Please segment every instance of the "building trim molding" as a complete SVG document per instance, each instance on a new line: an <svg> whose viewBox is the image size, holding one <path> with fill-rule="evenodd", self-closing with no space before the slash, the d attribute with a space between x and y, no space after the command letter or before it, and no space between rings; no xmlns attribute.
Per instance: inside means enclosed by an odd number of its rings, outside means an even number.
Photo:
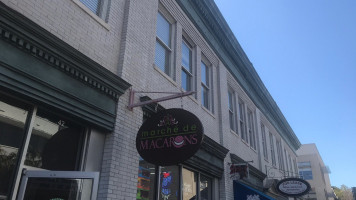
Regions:
<svg viewBox="0 0 356 200"><path fill-rule="evenodd" d="M113 131L116 117L116 110L118 98L130 87L130 84L69 45L49 32L27 18L0 2L0 51L3 52L0 56L0 87L11 93L16 93L23 96L36 103L72 114L74 118L81 119L98 128L108 131Z"/></svg>

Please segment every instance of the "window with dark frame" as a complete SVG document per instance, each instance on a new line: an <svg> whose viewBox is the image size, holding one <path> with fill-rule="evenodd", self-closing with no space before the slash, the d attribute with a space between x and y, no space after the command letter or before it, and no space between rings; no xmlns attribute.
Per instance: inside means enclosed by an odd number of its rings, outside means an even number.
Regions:
<svg viewBox="0 0 356 200"><path fill-rule="evenodd" d="M281 143L278 139L276 143L277 147L277 152L278 156L279 168L281 170L285 170L284 164L284 160L283 155Z"/></svg>
<svg viewBox="0 0 356 200"><path fill-rule="evenodd" d="M286 163L286 167L285 170L287 171L288 177L290 175L289 166L287 152L285 148L284 151L285 159Z"/></svg>
<svg viewBox="0 0 356 200"><path fill-rule="evenodd" d="M211 95L212 95L210 88L211 83L210 76L211 78L210 72L211 74L211 68L203 61L201 61L201 87L202 99L201 101L203 106L209 110L212 111L212 102L211 104L212 99Z"/></svg>
<svg viewBox="0 0 356 200"><path fill-rule="evenodd" d="M300 177L305 180L311 180L313 179L313 175L312 171L311 164L310 162L298 162L298 168Z"/></svg>
<svg viewBox="0 0 356 200"><path fill-rule="evenodd" d="M270 145L271 157L272 161L272 165L275 166L276 164L275 151L274 146L274 142L272 133L269 132Z"/></svg>
<svg viewBox="0 0 356 200"><path fill-rule="evenodd" d="M245 105L243 101L240 99L238 100L239 110L239 126L241 134L240 133L242 140L243 140L248 143L249 143L247 134L246 129L245 109Z"/></svg>
<svg viewBox="0 0 356 200"><path fill-rule="evenodd" d="M182 66L181 83L181 87L186 91L192 91L193 87L193 72L192 53L192 47L183 37L182 44Z"/></svg>
<svg viewBox="0 0 356 200"><path fill-rule="evenodd" d="M261 122L261 130L262 140L263 154L265 159L268 160L267 144L266 138L265 127Z"/></svg>
<svg viewBox="0 0 356 200"><path fill-rule="evenodd" d="M13 192L16 187L15 182L17 176L21 175L21 170L24 168L35 170L46 169L44 170L67 171L78 171L82 170L83 153L85 140L86 128L67 118L36 105L28 105L15 99L6 97L5 95L0 95L0 175L0 196L8 198L15 194ZM68 191L62 191L62 195L69 195ZM32 130L29 130L25 127L32 127ZM77 188L72 188L75 193ZM49 194L52 198L55 195ZM24 145L26 142L28 145Z"/></svg>
<svg viewBox="0 0 356 200"><path fill-rule="evenodd" d="M237 130L235 114L235 104L236 106L235 102L234 93L233 91L229 89L228 92L228 99L229 113L229 117L230 129L234 131L236 133L238 133Z"/></svg>
<svg viewBox="0 0 356 200"><path fill-rule="evenodd" d="M172 48L171 50L171 25L167 19L159 12L158 11L157 18L156 36L155 57L155 65L165 73L169 76L172 77L173 75L170 64Z"/></svg>
<svg viewBox="0 0 356 200"><path fill-rule="evenodd" d="M255 151L256 149L256 140L254 128L254 120L253 113L248 107L247 111L248 121L248 133L251 149L252 147Z"/></svg>

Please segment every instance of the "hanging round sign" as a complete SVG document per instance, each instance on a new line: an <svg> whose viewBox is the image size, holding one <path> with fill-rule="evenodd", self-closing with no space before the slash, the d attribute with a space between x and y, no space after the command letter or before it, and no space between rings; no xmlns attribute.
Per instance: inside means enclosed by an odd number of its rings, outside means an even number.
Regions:
<svg viewBox="0 0 356 200"><path fill-rule="evenodd" d="M301 196L306 194L310 191L311 187L309 183L306 181L302 179L298 178L288 178L280 180L276 186L277 191L282 194L286 196L293 197Z"/></svg>
<svg viewBox="0 0 356 200"><path fill-rule="evenodd" d="M154 115L143 123L138 132L136 139L136 147L138 152L143 159L153 164L164 166L175 165L183 162L188 159L196 153L200 147L203 139L203 127L201 122L194 114L182 109L173 108L171 109L164 110Z"/></svg>

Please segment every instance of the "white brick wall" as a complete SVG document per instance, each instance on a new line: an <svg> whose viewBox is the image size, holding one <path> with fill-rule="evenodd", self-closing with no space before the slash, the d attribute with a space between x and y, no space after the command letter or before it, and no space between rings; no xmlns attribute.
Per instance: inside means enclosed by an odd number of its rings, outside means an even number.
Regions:
<svg viewBox="0 0 356 200"><path fill-rule="evenodd" d="M3 3L22 14L70 45L81 52L108 69L114 73L117 73L117 69L119 58L119 56L121 33L123 23L125 0L118 0L112 1L110 11L109 19L107 25L109 29L93 18L72 0L2 0Z"/></svg>
<svg viewBox="0 0 356 200"><path fill-rule="evenodd" d="M158 0L112 0L108 24L103 24L92 17L72 0L1 0L7 5L21 13L92 59L130 83L133 89L139 91L156 91L181 92L181 42L184 31L194 45L196 62L196 71L195 76L197 92L196 96L186 97L160 103L164 108L181 107L192 112L200 118L203 124L206 135L227 148L233 153L247 161L253 160L252 165L265 173L265 165L271 165L270 148L268 130L277 138L281 138L277 132L258 109L221 62L205 40L176 3L171 0L162 0L161 4L175 20L173 56L174 60L175 75L173 79L167 77L154 66L156 31L156 18L159 5ZM142 112L141 108L135 108L131 111L127 109L129 94L128 90L119 100L117 110L117 118L114 132L106 136L98 195L98 199L136 199L138 163L138 154L135 147L135 140L137 132L142 122ZM258 145L256 152L242 141L240 136L230 132L228 106L228 86L232 87L238 95L255 114L256 133ZM213 79L214 83L212 87L214 112L208 111L201 106L200 73L200 61L203 54L212 65ZM229 173L230 154L224 160L225 171L223 178L219 181L220 199L233 199L233 188ZM263 159L260 125L261 121L266 126L267 148L269 155L269 162ZM282 141L283 145L292 157L295 158L295 153ZM162 97L162 94L142 94L154 98ZM135 102L139 101L140 95L136 95ZM278 157L276 161L278 167ZM275 151L277 156L277 147Z"/></svg>

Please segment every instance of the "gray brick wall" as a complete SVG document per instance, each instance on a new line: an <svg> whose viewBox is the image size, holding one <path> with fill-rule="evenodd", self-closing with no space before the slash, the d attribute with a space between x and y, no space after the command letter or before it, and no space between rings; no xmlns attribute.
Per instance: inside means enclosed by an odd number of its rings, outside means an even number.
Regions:
<svg viewBox="0 0 356 200"><path fill-rule="evenodd" d="M266 130L268 152L270 152L268 130L277 138L281 138L279 134L260 112L228 71L208 44L176 3L171 0L161 0L161 5L174 19L174 42L172 55L175 72L175 77L169 78L162 72L154 66L156 33L156 18L159 5L158 0L112 0L109 17L107 23L97 20L72 0L2 0L5 4L18 11L95 61L132 84L132 89L139 91L156 91L181 92L181 49L182 35L185 34L193 44L196 69L194 73L195 85L198 93L194 96L181 98L159 103L166 108L181 107L192 112L200 118L203 124L206 135L227 148L233 153L248 161L254 160L252 165L264 172L265 166L272 163L261 159L261 139L260 122L264 123ZM135 147L135 140L137 132L142 122L142 108L135 108L131 111L127 109L129 94L129 90L119 98L117 109L117 118L114 132L106 135L106 136L98 195L99 200L123 199L134 200L136 196L138 161L139 157ZM248 107L255 113L258 147L256 151L252 149L242 141L240 136L230 131L228 107L228 87L232 87L236 91L237 97L242 98ZM211 64L213 76L213 84L211 88L213 95L213 112L204 109L201 104L200 75L200 61L203 54ZM229 173L230 154L224 160L225 171L223 178L219 180L219 190L220 199L233 199L233 188ZM161 94L136 94L135 102L139 101L139 96L146 95L153 99L164 96ZM282 141L284 148L295 158L294 152ZM277 147L275 151L277 156ZM278 158L276 158L278 167Z"/></svg>
<svg viewBox="0 0 356 200"><path fill-rule="evenodd" d="M2 0L6 5L19 12L62 40L108 69L114 73L117 73L117 68L119 60L119 55L121 36L121 32L123 23L125 0L119 0L111 1L110 15L109 16L108 23L104 23L105 26L93 18L76 3L72 0Z"/></svg>

